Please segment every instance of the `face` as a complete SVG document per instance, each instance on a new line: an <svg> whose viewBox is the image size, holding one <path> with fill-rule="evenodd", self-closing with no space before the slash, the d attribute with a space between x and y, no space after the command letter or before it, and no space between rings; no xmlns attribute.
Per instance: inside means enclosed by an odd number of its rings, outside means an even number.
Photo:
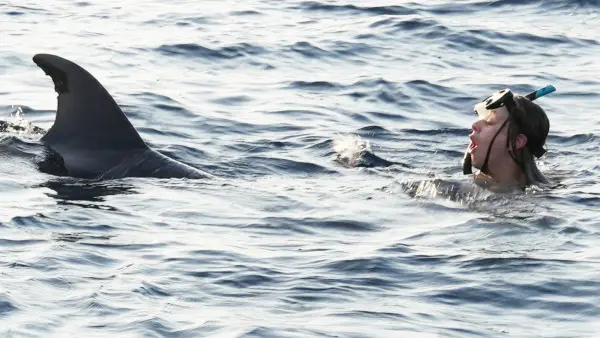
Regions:
<svg viewBox="0 0 600 338"><path fill-rule="evenodd" d="M506 107L502 107L492 110L486 110L484 106L480 103L475 108L480 118L472 125L472 132L469 136L471 140L471 144L469 150L473 167L480 169L483 167L487 153L493 138L504 123L510 117ZM506 124L495 139L491 148L488 163L489 168L495 167L503 161L510 160L507 145L508 129Z"/></svg>

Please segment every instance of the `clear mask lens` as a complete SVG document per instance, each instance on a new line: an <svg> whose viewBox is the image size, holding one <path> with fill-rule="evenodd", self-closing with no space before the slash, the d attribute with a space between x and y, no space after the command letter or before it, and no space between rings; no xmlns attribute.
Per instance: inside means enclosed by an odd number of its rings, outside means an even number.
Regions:
<svg viewBox="0 0 600 338"><path fill-rule="evenodd" d="M486 109L486 106L485 101L483 102L481 102L475 105L474 110L474 111L478 116L479 119L484 120L488 118L491 113L491 110Z"/></svg>
<svg viewBox="0 0 600 338"><path fill-rule="evenodd" d="M496 92L492 95L481 102L475 105L474 110L480 119L487 119L492 111L492 110L500 107L504 105L507 100L511 100L513 96L512 92L508 89L504 89Z"/></svg>

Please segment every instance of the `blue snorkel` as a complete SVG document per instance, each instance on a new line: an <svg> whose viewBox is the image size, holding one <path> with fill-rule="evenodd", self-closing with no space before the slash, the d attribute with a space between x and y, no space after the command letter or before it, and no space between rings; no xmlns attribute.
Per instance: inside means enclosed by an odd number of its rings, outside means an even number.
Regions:
<svg viewBox="0 0 600 338"><path fill-rule="evenodd" d="M537 100L536 99L549 94L556 91L555 87L551 85L546 86L528 94L524 96L531 101Z"/></svg>
<svg viewBox="0 0 600 338"><path fill-rule="evenodd" d="M509 89L504 89L485 99L480 104L476 105L476 114L481 114L480 110L491 110L506 106L510 114L515 104L513 99L514 95ZM549 85L523 96L528 100L532 101L556 91L556 87ZM472 163L470 150L471 146L470 144L463 158L463 174L467 175L472 173ZM481 169L484 173L488 171L487 165L491 149L496 137L504 127L508 121L507 119L492 139L489 146L484 163ZM542 148L536 156L539 157L546 151Z"/></svg>

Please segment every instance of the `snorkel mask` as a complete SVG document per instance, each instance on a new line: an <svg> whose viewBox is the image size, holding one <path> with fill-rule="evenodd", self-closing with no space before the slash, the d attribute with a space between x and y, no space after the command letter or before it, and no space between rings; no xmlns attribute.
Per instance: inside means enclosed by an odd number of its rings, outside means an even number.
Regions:
<svg viewBox="0 0 600 338"><path fill-rule="evenodd" d="M515 106L514 95L508 88L497 92L476 105L474 109L476 114L482 119L488 116L492 110L502 107L506 107L510 116L502 125L489 144L483 166L480 168L483 173L488 173L488 162L492 146L496 138L509 121L510 117L514 117ZM549 85L523 96L528 100L533 101L538 98L556 91L555 87ZM472 163L470 151L471 145L469 145L463 159L463 174L467 175L472 173ZM541 157L546 151L540 143L539 147L532 149L530 148L534 156Z"/></svg>

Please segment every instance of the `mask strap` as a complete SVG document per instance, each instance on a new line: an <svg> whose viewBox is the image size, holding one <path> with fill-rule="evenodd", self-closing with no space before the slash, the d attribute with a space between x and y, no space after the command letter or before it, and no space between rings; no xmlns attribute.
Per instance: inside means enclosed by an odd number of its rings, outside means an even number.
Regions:
<svg viewBox="0 0 600 338"><path fill-rule="evenodd" d="M506 147L511 150L509 153L510 156L523 172L524 172L524 163L521 163L517 158L517 154L513 150L515 150L515 147L510 147L510 134L509 136L508 134ZM511 119L515 119L513 113L516 108L513 100L512 100L508 102L507 102L506 106L509 111L509 118L506 122ZM519 123L516 121L514 121L516 126L519 126Z"/></svg>
<svg viewBox="0 0 600 338"><path fill-rule="evenodd" d="M502 125L498 131L494 136L492 139L488 148L484 163L480 171L486 174L489 174L488 167L488 162L491 151L491 149L496 138L503 129L506 126L509 119L507 119Z"/></svg>
<svg viewBox="0 0 600 338"><path fill-rule="evenodd" d="M507 138L507 142L506 145L507 149L510 149L509 154L510 156L513 160L519 167L523 172L525 171L524 168L524 163L520 163L523 162L518 160L514 145L512 146L514 147L510 147L510 138ZM511 136L509 135L508 135L509 137Z"/></svg>

